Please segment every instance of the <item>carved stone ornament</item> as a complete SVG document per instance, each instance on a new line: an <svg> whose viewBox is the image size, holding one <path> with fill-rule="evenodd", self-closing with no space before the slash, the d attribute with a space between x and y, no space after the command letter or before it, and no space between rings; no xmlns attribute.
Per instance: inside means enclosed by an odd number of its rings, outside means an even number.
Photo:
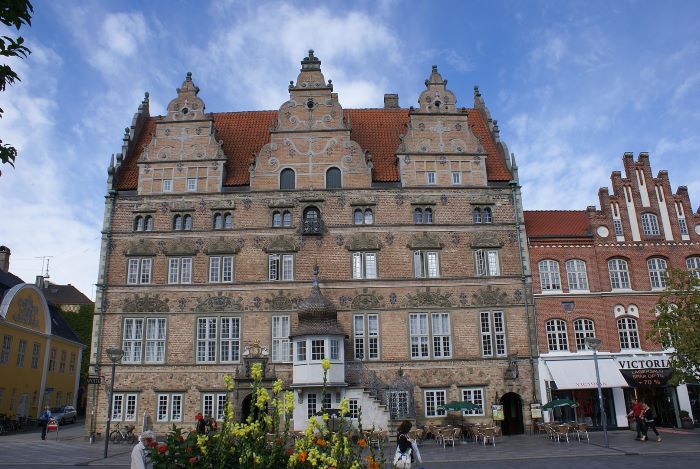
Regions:
<svg viewBox="0 0 700 469"><path fill-rule="evenodd" d="M442 294L439 289L433 291L429 288L426 288L426 291L420 291L413 295L407 294L405 303L407 307L437 306L440 307L452 307L452 302L450 298L453 294L447 293Z"/></svg>
<svg viewBox="0 0 700 469"><path fill-rule="evenodd" d="M235 208L235 201L231 200L222 200L220 201L215 201L210 208L212 209L210 210L234 210Z"/></svg>
<svg viewBox="0 0 700 469"><path fill-rule="evenodd" d="M379 250L381 249L381 244L376 236L366 233L362 233L351 236L349 240L345 245L346 249L350 251L356 251Z"/></svg>
<svg viewBox="0 0 700 469"><path fill-rule="evenodd" d="M240 251L241 247L237 240L230 238L221 237L210 242L208 246L205 250L206 254L236 254Z"/></svg>
<svg viewBox="0 0 700 469"><path fill-rule="evenodd" d="M125 255L130 256L152 256L156 255L157 251L156 245L150 240L140 239L135 241L130 242L126 251L125 250Z"/></svg>
<svg viewBox="0 0 700 469"><path fill-rule="evenodd" d="M154 205L147 203L143 203L139 204L135 204L134 208L132 209L133 213L152 213L156 212L156 208Z"/></svg>
<svg viewBox="0 0 700 469"><path fill-rule="evenodd" d="M436 203L434 198L422 196L423 197L418 197L414 199L411 201L411 205L435 205Z"/></svg>
<svg viewBox="0 0 700 469"><path fill-rule="evenodd" d="M382 308L383 297L378 295L375 293L369 293L365 290L364 292L356 296L352 300L351 305L352 309L358 310L373 309L377 309Z"/></svg>
<svg viewBox="0 0 700 469"><path fill-rule="evenodd" d="M228 296L224 296L220 291L217 295L210 295L206 298L200 301L195 308L195 312L203 312L212 313L234 311L240 311L243 309L241 304L242 300L241 296L235 299Z"/></svg>
<svg viewBox="0 0 700 469"><path fill-rule="evenodd" d="M157 294L153 296L146 294L140 297L137 293L131 300L125 300L122 307L122 312L170 312L170 308L168 304L168 299L161 299Z"/></svg>
<svg viewBox="0 0 700 469"><path fill-rule="evenodd" d="M362 198L355 198L351 199L350 204L352 206L371 206L376 205L376 198L372 197L364 197Z"/></svg>
<svg viewBox="0 0 700 469"><path fill-rule="evenodd" d="M292 297L290 293L285 294L281 289L278 294L274 295L269 298L265 299L265 303L268 305L269 309L279 311L283 310L287 311L295 309L297 302L302 298L298 297Z"/></svg>
<svg viewBox="0 0 700 469"><path fill-rule="evenodd" d="M497 287L493 287L490 285L485 286L487 287L478 290L474 295L474 305L479 306L499 306L507 304L507 294Z"/></svg>
<svg viewBox="0 0 700 469"><path fill-rule="evenodd" d="M296 206L296 202L292 199L281 198L283 199L270 199L268 202L268 208L292 208Z"/></svg>
<svg viewBox="0 0 700 469"><path fill-rule="evenodd" d="M426 232L423 232L419 234L417 233L412 236L408 246L411 249L442 249L444 246L440 239L438 235Z"/></svg>
<svg viewBox="0 0 700 469"><path fill-rule="evenodd" d="M294 239L290 236L281 235L270 239L265 243L263 250L266 252L271 253L296 252L300 249Z"/></svg>
<svg viewBox="0 0 700 469"><path fill-rule="evenodd" d="M169 256L196 255L197 249L194 244L191 240L183 239L177 239L175 240L171 240L166 246L164 250L164 254Z"/></svg>
<svg viewBox="0 0 700 469"><path fill-rule="evenodd" d="M178 201L173 201L170 205L170 210L173 212L190 212L195 210L195 202L191 201L185 201L182 200Z"/></svg>
<svg viewBox="0 0 700 469"><path fill-rule="evenodd" d="M503 246L503 242L496 235L492 233L479 233L472 241L470 244L471 248L499 248Z"/></svg>

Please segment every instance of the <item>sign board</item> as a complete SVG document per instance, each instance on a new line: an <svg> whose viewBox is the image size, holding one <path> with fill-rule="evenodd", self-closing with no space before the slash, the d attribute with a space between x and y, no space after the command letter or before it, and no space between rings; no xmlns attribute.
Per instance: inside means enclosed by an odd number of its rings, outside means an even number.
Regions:
<svg viewBox="0 0 700 469"><path fill-rule="evenodd" d="M50 419L47 423L47 432L54 431L58 432L58 424L56 420L54 419Z"/></svg>
<svg viewBox="0 0 700 469"><path fill-rule="evenodd" d="M504 416L503 405L497 404L493 404L492 407L492 412L493 420L496 421L502 421L504 420Z"/></svg>
<svg viewBox="0 0 700 469"><path fill-rule="evenodd" d="M663 386L667 384L672 375L672 371L669 369L634 369L630 370L622 369L620 371L630 386L634 387L647 386Z"/></svg>
<svg viewBox="0 0 700 469"><path fill-rule="evenodd" d="M99 384L103 383L103 377L98 375L89 375L87 379L87 383L90 384Z"/></svg>
<svg viewBox="0 0 700 469"><path fill-rule="evenodd" d="M542 413L542 405L539 403L532 403L531 405L530 403L531 411L531 418L534 419L539 419L543 418Z"/></svg>

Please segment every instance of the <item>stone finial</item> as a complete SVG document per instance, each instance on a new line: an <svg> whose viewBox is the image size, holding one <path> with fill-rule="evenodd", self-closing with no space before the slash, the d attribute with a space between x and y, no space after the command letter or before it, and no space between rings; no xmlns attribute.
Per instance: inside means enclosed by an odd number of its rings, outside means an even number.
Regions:
<svg viewBox="0 0 700 469"><path fill-rule="evenodd" d="M478 85L474 85L473 90L474 88L474 98L481 97L480 90L479 92L479 87Z"/></svg>
<svg viewBox="0 0 700 469"><path fill-rule="evenodd" d="M498 126L498 122L499 121L495 120L493 122L493 130L494 140L498 143L500 140L500 130Z"/></svg>
<svg viewBox="0 0 700 469"><path fill-rule="evenodd" d="M310 49L307 57L304 58L301 63L302 67L302 70L320 70L320 66L321 62L319 58L314 55L313 49Z"/></svg>

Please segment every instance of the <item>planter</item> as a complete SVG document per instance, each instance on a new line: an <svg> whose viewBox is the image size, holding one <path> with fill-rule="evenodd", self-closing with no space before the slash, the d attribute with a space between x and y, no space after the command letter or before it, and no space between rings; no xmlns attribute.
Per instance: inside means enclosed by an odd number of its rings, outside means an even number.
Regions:
<svg viewBox="0 0 700 469"><path fill-rule="evenodd" d="M684 429L694 429L694 426L693 421L688 419L689 420L682 420L681 423L681 427Z"/></svg>

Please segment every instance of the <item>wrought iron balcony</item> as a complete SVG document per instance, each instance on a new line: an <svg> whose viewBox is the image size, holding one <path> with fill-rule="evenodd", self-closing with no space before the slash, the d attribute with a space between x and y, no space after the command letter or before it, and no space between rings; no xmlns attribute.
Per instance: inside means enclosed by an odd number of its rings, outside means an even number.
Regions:
<svg viewBox="0 0 700 469"><path fill-rule="evenodd" d="M314 219L303 219L301 227L301 233L303 236L310 235L314 235L318 236L322 235L325 230L324 222L319 218Z"/></svg>

